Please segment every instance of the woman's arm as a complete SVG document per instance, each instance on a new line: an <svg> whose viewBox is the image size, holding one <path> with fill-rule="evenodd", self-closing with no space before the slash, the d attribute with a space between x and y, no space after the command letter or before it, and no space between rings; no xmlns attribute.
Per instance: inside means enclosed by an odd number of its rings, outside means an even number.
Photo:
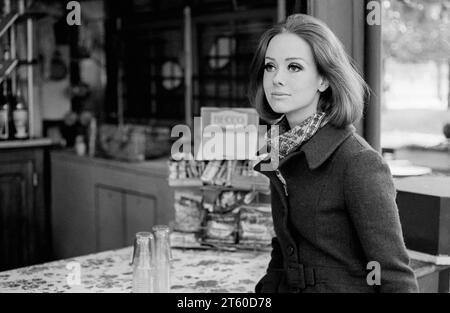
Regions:
<svg viewBox="0 0 450 313"><path fill-rule="evenodd" d="M277 238L275 236L272 240L272 246L271 259L268 266L266 274L263 277L257 284L255 287L255 293L273 293L277 292L279 283L280 283L283 273L283 259L281 250L280 245Z"/></svg>
<svg viewBox="0 0 450 313"><path fill-rule="evenodd" d="M418 292L418 287L415 275L409 264L409 259L403 238L397 206L395 201L396 191L389 168L380 155L374 150L367 149L360 152L348 161L345 171L344 186L345 202L368 261L378 261L381 268L381 292Z"/></svg>

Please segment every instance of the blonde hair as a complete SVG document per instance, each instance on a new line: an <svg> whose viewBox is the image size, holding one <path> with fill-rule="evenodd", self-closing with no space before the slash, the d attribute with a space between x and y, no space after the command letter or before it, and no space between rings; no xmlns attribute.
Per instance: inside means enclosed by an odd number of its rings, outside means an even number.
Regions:
<svg viewBox="0 0 450 313"><path fill-rule="evenodd" d="M276 25L265 32L261 37L251 64L249 91L248 95L251 103L257 110L263 120L271 123L282 115L274 112L268 103L264 93L263 85L264 61L267 48L270 41L274 36L284 33L290 33L298 35L310 45L319 74L328 81L329 86L320 96L318 109L328 114L331 124L339 128L349 125L360 119L363 113L365 95L369 93L369 88L350 60L341 42L325 23L311 16L302 14L296 14L288 17L285 22Z"/></svg>

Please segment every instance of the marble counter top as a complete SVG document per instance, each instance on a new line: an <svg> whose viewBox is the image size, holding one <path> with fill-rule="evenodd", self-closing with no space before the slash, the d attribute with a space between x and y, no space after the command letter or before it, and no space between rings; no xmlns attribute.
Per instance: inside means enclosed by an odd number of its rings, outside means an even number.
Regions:
<svg viewBox="0 0 450 313"><path fill-rule="evenodd" d="M132 280L132 268L129 264L132 254L132 247L109 251L22 268L8 271L0 272L0 292L44 292L121 293L131 292ZM183 293L228 292L244 293L253 292L257 281L264 275L270 256L269 252L246 251L230 252L207 250L191 250L173 249L171 268L171 292ZM80 264L80 271L81 285L72 285L68 284L74 276L73 262Z"/></svg>
<svg viewBox="0 0 450 313"><path fill-rule="evenodd" d="M37 265L6 271L0 273L0 293L7 292L30 292L69 293L73 292L92 293L126 293L131 292L132 280L132 268L129 264L132 254L132 246L122 249L109 251ZM257 282L264 274L270 258L270 252L252 251L240 251L232 252L212 250L201 250L172 248L171 275L171 292L182 293L208 293L221 292L252 293ZM419 278L447 268L450 266L440 266L411 259L411 265L417 276ZM80 285L69 284L75 273L74 265L79 266Z"/></svg>

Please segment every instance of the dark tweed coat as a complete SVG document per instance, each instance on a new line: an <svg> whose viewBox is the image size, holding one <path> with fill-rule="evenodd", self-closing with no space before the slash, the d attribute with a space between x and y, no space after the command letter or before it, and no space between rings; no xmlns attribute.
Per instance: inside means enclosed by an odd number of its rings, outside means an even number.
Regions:
<svg viewBox="0 0 450 313"><path fill-rule="evenodd" d="M395 199L396 192L390 171L380 154L373 150L365 140L355 133L355 129L352 125L340 130L328 124L321 129L307 142L292 152L279 163L278 171L261 171L261 165L264 161L254 166L256 170L269 177L270 183L273 221L276 235L272 242L272 254L266 275L256 285L255 292L418 292L418 284L414 273L409 265L409 259L404 242ZM381 284L369 286L366 278L373 268L367 268L369 261L376 261L380 264Z"/></svg>

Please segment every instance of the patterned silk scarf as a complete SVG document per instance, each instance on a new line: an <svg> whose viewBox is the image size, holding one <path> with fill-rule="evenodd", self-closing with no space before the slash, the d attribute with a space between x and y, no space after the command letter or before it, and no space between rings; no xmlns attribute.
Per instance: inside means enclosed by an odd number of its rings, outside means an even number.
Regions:
<svg viewBox="0 0 450 313"><path fill-rule="evenodd" d="M311 138L317 131L328 123L329 119L324 112L318 112L306 119L300 124L291 129L285 115L277 122L273 125L279 126L279 131L277 135L276 131L276 127L272 127L266 134L267 147L271 149L271 153L278 153L280 161L284 158L293 150Z"/></svg>

